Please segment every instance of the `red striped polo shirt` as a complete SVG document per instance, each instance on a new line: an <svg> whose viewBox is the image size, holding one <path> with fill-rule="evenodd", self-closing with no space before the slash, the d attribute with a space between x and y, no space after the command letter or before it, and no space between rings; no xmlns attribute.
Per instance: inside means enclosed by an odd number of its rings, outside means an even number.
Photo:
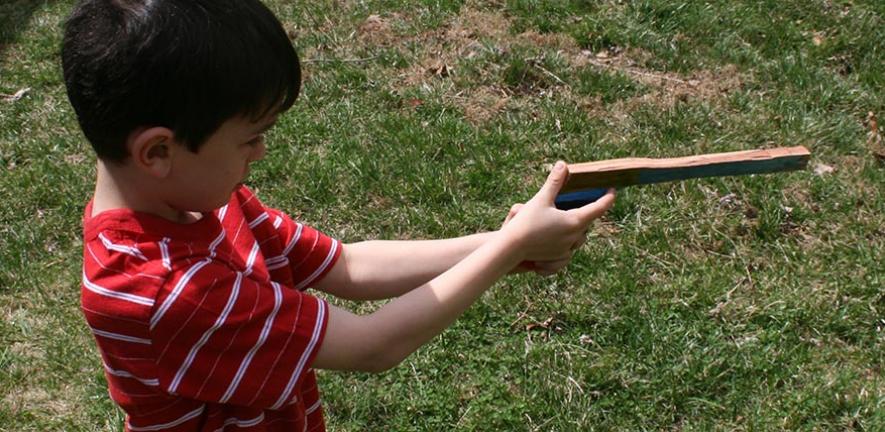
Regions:
<svg viewBox="0 0 885 432"><path fill-rule="evenodd" d="M244 186L235 191L227 205L191 224L177 224L152 215L121 209L106 211L91 218L92 205L87 206L84 219L84 263L80 305L99 348L111 398L127 413L126 431L320 431L325 429L315 373L310 367L323 339L327 317L327 303L303 292L326 274L340 255L340 243L314 229L291 220L286 214L266 207Z"/></svg>

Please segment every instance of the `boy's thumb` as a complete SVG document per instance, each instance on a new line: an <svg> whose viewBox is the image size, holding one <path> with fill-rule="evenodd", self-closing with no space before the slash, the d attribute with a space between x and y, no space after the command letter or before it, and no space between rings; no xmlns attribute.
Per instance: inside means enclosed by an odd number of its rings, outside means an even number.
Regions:
<svg viewBox="0 0 885 432"><path fill-rule="evenodd" d="M556 197L568 178L568 168L566 163L562 161L557 161L550 173L544 185L538 194L542 196L551 203L553 203Z"/></svg>

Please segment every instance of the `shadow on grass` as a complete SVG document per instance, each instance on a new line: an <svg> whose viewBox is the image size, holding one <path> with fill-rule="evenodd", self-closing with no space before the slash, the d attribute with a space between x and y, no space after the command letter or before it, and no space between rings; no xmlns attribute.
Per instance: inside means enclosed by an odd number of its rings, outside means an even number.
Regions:
<svg viewBox="0 0 885 432"><path fill-rule="evenodd" d="M15 43L19 34L23 32L27 27L35 11L47 4L55 3L55 0L0 0L0 56L1 58L9 46Z"/></svg>

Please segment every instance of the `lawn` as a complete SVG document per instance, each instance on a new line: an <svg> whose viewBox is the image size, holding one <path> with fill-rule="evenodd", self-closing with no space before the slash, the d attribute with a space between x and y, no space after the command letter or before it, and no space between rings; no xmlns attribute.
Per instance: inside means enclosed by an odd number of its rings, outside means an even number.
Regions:
<svg viewBox="0 0 885 432"><path fill-rule="evenodd" d="M320 372L329 430L515 430L524 431L619 430L885 430L885 140L880 125L885 117L885 3L878 1L606 1L566 0L297 2L274 0L267 2L284 23L302 59L305 79L302 97L269 134L269 156L254 168L250 183L264 201L343 240L433 238L497 229L510 205L530 198L556 158L574 162L631 156L663 157L803 144L814 153L806 171L777 175L696 180L622 190L615 207L592 230L589 241L566 271L549 279L522 274L497 283L451 328L393 370L383 374ZM100 361L78 307L81 266L80 217L93 185L94 159L66 99L59 61L61 26L73 0L3 0L0 11L0 291L0 431L122 430L123 415L109 400ZM362 311L378 307L332 302Z"/></svg>

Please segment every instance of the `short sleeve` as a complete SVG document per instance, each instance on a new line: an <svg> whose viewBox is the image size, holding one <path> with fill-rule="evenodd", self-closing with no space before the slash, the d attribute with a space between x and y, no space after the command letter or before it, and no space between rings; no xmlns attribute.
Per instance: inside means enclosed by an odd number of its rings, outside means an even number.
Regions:
<svg viewBox="0 0 885 432"><path fill-rule="evenodd" d="M294 221L286 214L274 209L267 209L270 221L280 237L284 246L281 254L266 261L268 270L272 270L285 266L289 266L292 272L295 289L302 290L313 286L327 274L339 257L341 252L340 242L309 226Z"/></svg>
<svg viewBox="0 0 885 432"><path fill-rule="evenodd" d="M296 290L287 289L274 282L260 282L217 262L205 260L181 271L166 284L157 300L150 324L151 337L160 384L167 392L203 401L278 409L297 397L301 380L315 357L324 335L327 318L327 306L324 301Z"/></svg>

